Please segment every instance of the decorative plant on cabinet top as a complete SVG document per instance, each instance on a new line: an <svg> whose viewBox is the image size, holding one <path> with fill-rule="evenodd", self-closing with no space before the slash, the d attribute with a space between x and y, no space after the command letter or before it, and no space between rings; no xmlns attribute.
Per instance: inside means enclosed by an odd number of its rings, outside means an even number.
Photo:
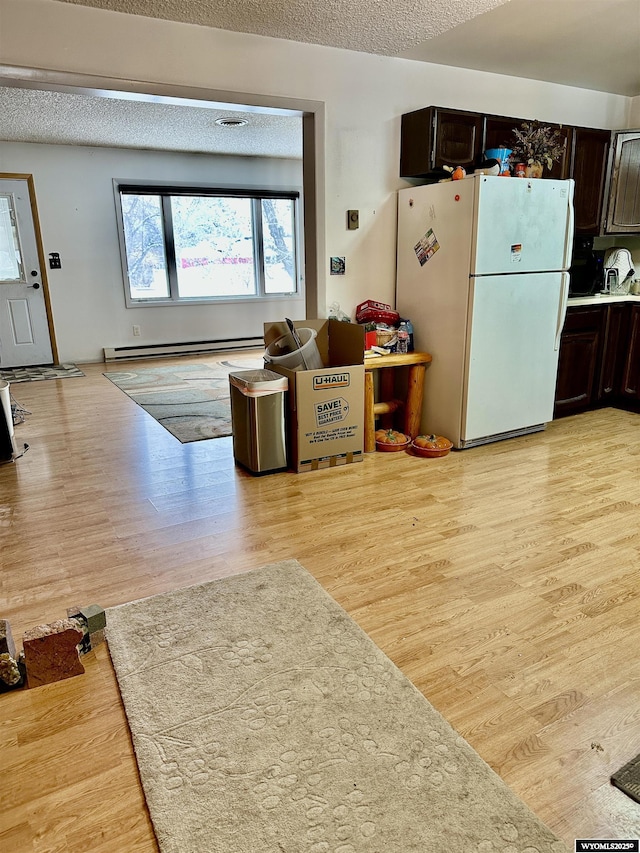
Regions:
<svg viewBox="0 0 640 853"><path fill-rule="evenodd" d="M553 163L559 161L565 150L566 141L559 132L537 122L524 122L519 129L514 127L513 134L515 140L513 144L510 159L513 164L524 163L529 170L528 176L535 177L541 177L545 165L550 171L553 167Z"/></svg>

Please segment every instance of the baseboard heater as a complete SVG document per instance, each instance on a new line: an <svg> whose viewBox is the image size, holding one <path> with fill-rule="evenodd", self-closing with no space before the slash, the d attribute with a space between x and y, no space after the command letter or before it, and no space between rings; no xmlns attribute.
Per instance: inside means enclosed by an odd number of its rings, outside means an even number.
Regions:
<svg viewBox="0 0 640 853"><path fill-rule="evenodd" d="M107 347L103 349L105 363L121 360L176 356L189 354L193 355L211 352L221 352L245 349L264 348L263 338L255 338L240 338L224 340L187 342L168 344L153 344L134 346L115 347L111 348Z"/></svg>

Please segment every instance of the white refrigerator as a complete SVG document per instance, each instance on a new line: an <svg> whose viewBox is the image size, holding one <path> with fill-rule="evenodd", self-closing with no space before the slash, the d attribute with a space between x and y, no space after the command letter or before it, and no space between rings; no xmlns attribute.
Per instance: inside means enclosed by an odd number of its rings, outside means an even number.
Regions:
<svg viewBox="0 0 640 853"><path fill-rule="evenodd" d="M553 414L560 336L566 311L573 232L573 182L477 175L460 180L399 190L396 309L413 323L415 350L430 352L433 359L426 372L421 431L447 436L458 450L543 429Z"/></svg>

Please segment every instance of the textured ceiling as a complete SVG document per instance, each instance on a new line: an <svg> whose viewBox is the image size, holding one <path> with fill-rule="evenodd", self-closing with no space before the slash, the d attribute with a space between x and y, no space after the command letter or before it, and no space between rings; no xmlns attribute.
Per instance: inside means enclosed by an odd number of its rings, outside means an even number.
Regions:
<svg viewBox="0 0 640 853"><path fill-rule="evenodd" d="M378 0L256 0L53 0L120 12L404 58L530 78L630 96L640 95L640 0L397 0L393 3ZM141 148L278 157L301 157L301 120L296 116L275 115L252 108L246 128L219 128L214 119L240 114L215 105L183 106L8 87L0 88L0 140Z"/></svg>
<svg viewBox="0 0 640 853"><path fill-rule="evenodd" d="M286 0L105 0L54 0L121 12L261 35L506 74L629 96L640 95L640 0L394 0Z"/></svg>
<svg viewBox="0 0 640 853"><path fill-rule="evenodd" d="M314 43L376 54L393 55L440 34L477 15L509 2L509 0L397 0L392 3L380 0L286 0L199 0L195 3L191 0L58 0L65 2L143 16L184 22L197 25L274 37L301 42Z"/></svg>
<svg viewBox="0 0 640 853"><path fill-rule="evenodd" d="M301 158L302 154L302 132L301 119L294 116L273 115L254 110L250 113L224 110L206 106L201 107L172 105L126 99L92 97L87 95L18 88L0 87L0 140L12 141L134 148L190 152ZM217 118L243 117L248 123L243 127L221 127L215 124Z"/></svg>

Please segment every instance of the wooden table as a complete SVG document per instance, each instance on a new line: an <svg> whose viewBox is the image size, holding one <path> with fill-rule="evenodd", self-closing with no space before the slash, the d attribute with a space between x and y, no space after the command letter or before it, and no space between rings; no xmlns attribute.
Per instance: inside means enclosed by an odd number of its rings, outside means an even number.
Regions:
<svg viewBox="0 0 640 853"><path fill-rule="evenodd" d="M424 352L413 352L405 354L395 353L383 356L365 356L365 414L364 447L365 452L375 451L375 415L391 415L400 408L404 409L404 424L403 431L412 438L419 434L423 399L424 378L426 367L432 360L432 355ZM408 387L405 401L395 397L395 368L408 367ZM372 373L376 370L380 370L380 386L379 393L380 399L377 403L374 398L374 378Z"/></svg>

